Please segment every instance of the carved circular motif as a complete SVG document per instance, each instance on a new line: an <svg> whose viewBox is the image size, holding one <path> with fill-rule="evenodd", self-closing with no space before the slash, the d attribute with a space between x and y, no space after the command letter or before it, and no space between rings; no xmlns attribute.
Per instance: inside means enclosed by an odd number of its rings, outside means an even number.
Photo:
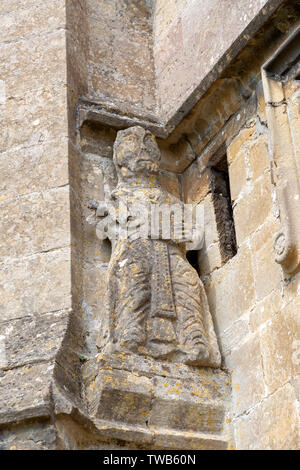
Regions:
<svg viewBox="0 0 300 470"><path fill-rule="evenodd" d="M286 245L286 237L284 233L282 232L276 236L274 243L274 249L277 255L280 256L284 253Z"/></svg>

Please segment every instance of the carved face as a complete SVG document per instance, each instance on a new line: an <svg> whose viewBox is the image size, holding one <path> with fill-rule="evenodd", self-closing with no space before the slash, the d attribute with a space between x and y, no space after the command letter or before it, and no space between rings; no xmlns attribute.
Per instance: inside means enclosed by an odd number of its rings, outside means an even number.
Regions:
<svg viewBox="0 0 300 470"><path fill-rule="evenodd" d="M154 136L148 131L139 126L135 126L124 131L119 131L114 146L114 162L117 168L118 173L124 177L133 175L146 174L154 174L158 173L160 158L160 152Z"/></svg>

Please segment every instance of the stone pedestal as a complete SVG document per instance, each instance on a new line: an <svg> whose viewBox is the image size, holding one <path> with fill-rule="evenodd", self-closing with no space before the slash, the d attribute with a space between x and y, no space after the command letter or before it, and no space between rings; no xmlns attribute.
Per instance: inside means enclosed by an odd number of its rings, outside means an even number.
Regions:
<svg viewBox="0 0 300 470"><path fill-rule="evenodd" d="M174 363L162 362L136 355L115 354L108 357L99 356L94 360L89 360L84 367L84 391L85 399L88 404L88 414L94 425L105 438L120 439L135 443L146 448L187 449L226 449L228 445L228 434L225 428L226 414L230 390L229 376L219 369L205 368L196 368Z"/></svg>

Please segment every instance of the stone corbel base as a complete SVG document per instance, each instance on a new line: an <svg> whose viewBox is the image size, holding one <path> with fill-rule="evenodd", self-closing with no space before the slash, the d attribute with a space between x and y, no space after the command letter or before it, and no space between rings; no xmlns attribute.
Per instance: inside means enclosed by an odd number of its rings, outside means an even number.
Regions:
<svg viewBox="0 0 300 470"><path fill-rule="evenodd" d="M191 367L178 364L164 363L134 355L125 357L121 354L105 358L99 356L94 360L89 360L84 366L84 401L88 404L87 413L94 426L105 439L118 439L144 448L163 449L227 449L229 440L225 422L230 390L230 382L227 374L217 369Z"/></svg>

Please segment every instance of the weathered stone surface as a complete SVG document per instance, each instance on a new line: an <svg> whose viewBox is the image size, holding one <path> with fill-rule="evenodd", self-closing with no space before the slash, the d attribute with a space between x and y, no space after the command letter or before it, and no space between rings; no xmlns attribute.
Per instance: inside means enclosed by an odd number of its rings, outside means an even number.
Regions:
<svg viewBox="0 0 300 470"><path fill-rule="evenodd" d="M250 126L252 127L246 127L242 129L239 133L233 140L229 146L227 150L227 153L228 163L231 164L237 156L241 150L244 150L255 131L255 126Z"/></svg>
<svg viewBox="0 0 300 470"><path fill-rule="evenodd" d="M199 270L201 276L212 273L216 269L220 268L223 264L222 256L219 243L215 243L206 248L206 243L204 243L204 247L200 252L198 256L198 260Z"/></svg>
<svg viewBox="0 0 300 470"><path fill-rule="evenodd" d="M54 450L56 447L56 443L57 433L54 425L49 424L51 423L40 421L42 422L30 422L29 424L17 425L12 425L6 429L5 428L0 431L0 450Z"/></svg>
<svg viewBox="0 0 300 470"><path fill-rule="evenodd" d="M230 190L231 194L232 201L236 201L242 189L246 183L246 167L245 156L241 151L241 154L235 158L229 167Z"/></svg>
<svg viewBox="0 0 300 470"><path fill-rule="evenodd" d="M257 331L260 326L267 321L274 315L278 313L281 310L283 302L282 295L281 291L277 289L273 291L262 300L256 304L250 313L249 323L251 331L253 332Z"/></svg>
<svg viewBox="0 0 300 470"><path fill-rule="evenodd" d="M211 173L210 169L206 169L203 173L200 173L197 162L189 167L184 173L182 180L182 184L184 200L187 203L200 203L207 195L211 190Z"/></svg>
<svg viewBox="0 0 300 470"><path fill-rule="evenodd" d="M0 216L2 221L1 232L1 236L7 236L6 245L0 248L0 260L22 257L32 254L51 250L66 246L70 243L69 197L69 186L31 194L18 198L9 200L0 204Z"/></svg>
<svg viewBox="0 0 300 470"><path fill-rule="evenodd" d="M0 119L2 130L0 141L0 149L2 152L17 146L29 147L41 144L59 138L63 138L67 136L66 88L61 84L52 86L47 84L43 87L36 89L34 93L30 90L25 90L18 96L12 94L7 96L7 100L3 106L3 112ZM47 113L44 112L47 106Z"/></svg>
<svg viewBox="0 0 300 470"><path fill-rule="evenodd" d="M299 448L299 433L298 429L299 423L299 417L297 409L297 402L293 388L290 384L286 384L285 386L266 399L247 415L245 415L234 422L235 434L237 438L237 448L247 450L295 450Z"/></svg>
<svg viewBox="0 0 300 470"><path fill-rule="evenodd" d="M150 379L121 371L104 371L99 373L94 383L96 399L94 399L91 405L91 412L97 416L97 418L113 422L119 422L125 424L133 424L147 428L147 422L150 412L152 396L152 385Z"/></svg>
<svg viewBox="0 0 300 470"><path fill-rule="evenodd" d="M299 347L299 334L300 328L298 310L299 312L299 302L297 298L295 302L291 303L271 319L261 331L260 336L261 347L265 380L270 394L300 372L300 365L297 354Z"/></svg>
<svg viewBox="0 0 300 470"><path fill-rule="evenodd" d="M3 11L1 8L1 16L0 21L1 31L6 43L36 35L41 35L56 29L64 27L66 22L65 15L65 4L64 0L53 0L51 4L45 3L41 4L38 0L26 2L20 2L24 5L16 4L9 7L7 3Z"/></svg>
<svg viewBox="0 0 300 470"><path fill-rule="evenodd" d="M225 363L228 355L234 350L238 349L245 340L249 333L249 319L247 313L240 318L232 323L220 336L219 341L220 346L222 355L225 359Z"/></svg>
<svg viewBox="0 0 300 470"><path fill-rule="evenodd" d="M54 145L55 141L34 145L28 148L13 148L3 153L0 162L0 172L2 176L0 186L0 202L6 199L15 198L16 196L61 186L68 184L68 164L67 160L68 150L67 138L60 140L59 144Z"/></svg>
<svg viewBox="0 0 300 470"><path fill-rule="evenodd" d="M278 228L278 220L271 217L265 221L264 225L251 237L251 250L253 257L253 261L255 281L256 296L258 300L262 300L266 296L275 289L278 288L283 279L282 268L275 262L273 245L274 243L274 237Z"/></svg>
<svg viewBox="0 0 300 470"><path fill-rule="evenodd" d="M224 401L211 401L208 390L200 384L196 383L190 383L188 389L181 383L175 380L167 380L163 378L159 378L155 380L155 389L151 414L149 418L149 425L150 429L157 427L160 428L168 428L180 431L189 432L195 432L212 433L216 434L223 430L224 420Z"/></svg>
<svg viewBox="0 0 300 470"><path fill-rule="evenodd" d="M140 443L147 439L152 446L160 448L170 446L170 448L196 448L196 442L200 447L215 448L227 448L227 437L225 429L225 415L229 398L230 382L227 374L221 371L205 368L199 369L179 364L172 364L132 355L122 354L113 355L87 361L84 374L85 394L91 406L91 412L98 417L93 419L98 429L107 436L117 436Z"/></svg>
<svg viewBox="0 0 300 470"><path fill-rule="evenodd" d="M29 317L19 320L15 320L5 323L0 323L1 352L0 369L8 369L40 361L48 361L54 358L61 344L66 329L69 311L61 311L34 317Z"/></svg>
<svg viewBox="0 0 300 470"><path fill-rule="evenodd" d="M195 154L190 144L187 139L181 138L177 144L170 144L162 140L158 141L159 146L161 153L161 161L160 166L162 170L164 170L180 174L184 172L191 164L196 158Z"/></svg>
<svg viewBox="0 0 300 470"><path fill-rule="evenodd" d="M161 184L165 189L167 191L171 194L175 196L179 199L181 198L180 192L180 188L178 176L171 173L161 172L160 171L159 180Z"/></svg>
<svg viewBox="0 0 300 470"><path fill-rule="evenodd" d="M7 320L14 319L38 313L44 313L71 308L71 283L70 260L70 248L59 249L43 254L38 254L18 260L11 261L1 265L1 319L2 321Z"/></svg>
<svg viewBox="0 0 300 470"><path fill-rule="evenodd" d="M151 12L149 6L146 2L127 1L120 3L113 3L106 0L100 3L87 2L87 11L90 35L89 40L89 62L88 66L89 84L89 95L99 99L107 98L116 102L123 108L139 110L142 108L151 110L155 107L154 96L154 73L152 47L152 41Z"/></svg>
<svg viewBox="0 0 300 470"><path fill-rule="evenodd" d="M209 303L218 334L223 332L246 311L253 305L255 297L255 293L253 272L251 254L248 249L240 249L237 255L220 269L213 272L210 281L205 282L206 289ZM231 286L229 290L228 286Z"/></svg>
<svg viewBox="0 0 300 470"><path fill-rule="evenodd" d="M260 0L254 4L250 4L245 0L238 7L233 1L227 7L231 14L225 19L219 15L220 8L222 11L223 4L218 0L206 2L204 5L195 0L186 3L185 7L179 7L175 16L169 27L165 28L169 21L163 22L164 26L158 27L154 45L155 51L155 64L159 72L157 77L158 97L164 119L168 120L188 97L191 101L191 91L197 96L197 87L202 80L207 79L209 73L218 62L219 71L225 66L249 38L249 32L257 29L261 23L279 5L279 1L272 1ZM158 22L160 17L161 6L158 2ZM170 82L174 84L173 88L169 86ZM242 16L240 11L246 11ZM235 41L232 48L233 37ZM247 35L245 29L249 30ZM166 6L166 10L170 7Z"/></svg>
<svg viewBox="0 0 300 470"><path fill-rule="evenodd" d="M0 396L1 400L0 423L5 423L14 422L34 417L45 416L49 416L51 408L50 391L50 386L54 364L50 362L13 369L5 372L0 372L1 382L1 389Z"/></svg>
<svg viewBox="0 0 300 470"><path fill-rule="evenodd" d="M226 366L232 371L232 386L234 415L238 415L246 411L253 406L263 398L265 394L265 389L263 372L263 368L260 350L260 344L259 335L249 337L249 338L246 342L239 345L232 351L230 355L226 357Z"/></svg>
<svg viewBox="0 0 300 470"><path fill-rule="evenodd" d="M56 83L66 83L66 64L65 33L62 29L37 38L33 38L27 41L20 41L10 44L3 44L0 46L1 58L1 74L0 78L6 83L6 94L7 98L21 96L29 90L33 90ZM21 64L22 66L22 76L18 72ZM45 56L48 59L44 60Z"/></svg>
<svg viewBox="0 0 300 470"><path fill-rule="evenodd" d="M107 230L103 237L111 238L113 249L106 281L105 310L99 337L98 347L105 353L116 350L122 353L130 352L149 355L156 358L174 360L192 365L206 365L217 367L220 363L218 348L203 286L196 272L185 259L185 242L192 242L195 235L188 233L188 228L184 224L184 232L180 237L175 233L174 222L169 232L163 231L154 235L153 230L156 216L153 211L163 207L170 212L162 216L162 222L170 221L171 211L181 211L180 220L176 222L182 227L182 213L184 206L180 200L162 189L158 180L160 153L154 137L151 133L138 126L119 132L114 147L114 161L118 176L118 185L111 195L105 208L99 204L96 214L100 220L97 226L97 231L107 223ZM117 233L120 227L128 232L124 236ZM125 224L123 219L125 207L127 212ZM152 233L149 225L149 217L151 217ZM131 227L127 226L130 219Z"/></svg>
<svg viewBox="0 0 300 470"><path fill-rule="evenodd" d="M250 168L252 175L253 180L255 180L266 170L270 169L270 160L268 147L267 136L262 134L258 139L253 141L249 149L249 158Z"/></svg>
<svg viewBox="0 0 300 470"><path fill-rule="evenodd" d="M250 193L245 195L237 203L234 209L234 218L236 230L237 242L239 246L250 235L263 223L269 214L272 208L272 189L270 174L268 173L255 183Z"/></svg>

